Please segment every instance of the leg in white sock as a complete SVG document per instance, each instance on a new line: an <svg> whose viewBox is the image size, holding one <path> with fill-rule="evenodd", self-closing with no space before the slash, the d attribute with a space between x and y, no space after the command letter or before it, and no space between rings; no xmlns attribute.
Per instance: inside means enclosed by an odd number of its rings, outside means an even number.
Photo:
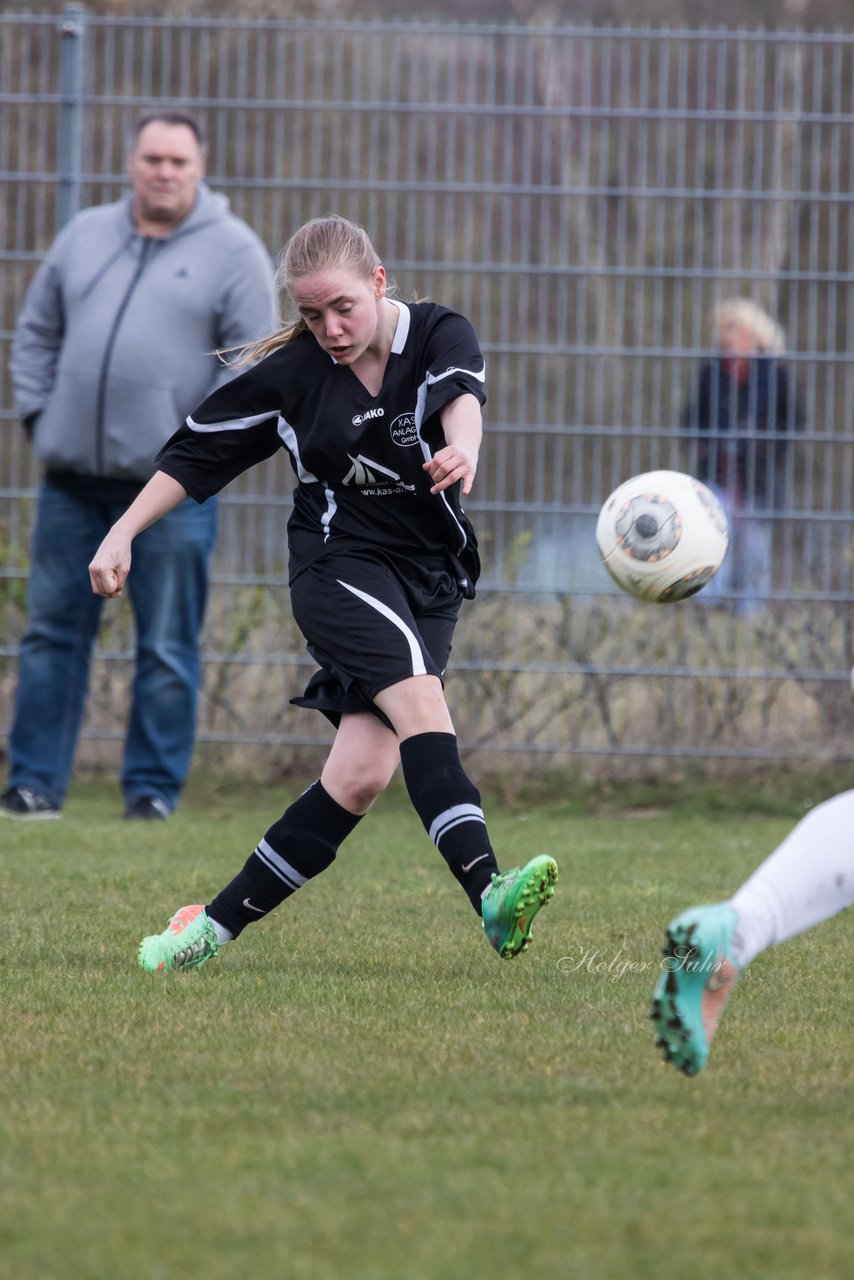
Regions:
<svg viewBox="0 0 854 1280"><path fill-rule="evenodd" d="M854 790L840 794L810 811L728 902L700 905L684 911L668 924L665 968L654 991L652 1014L657 1044L666 1060L688 1075L695 1075L704 1068L723 1008L734 987L740 971L763 950L808 929L854 903Z"/></svg>
<svg viewBox="0 0 854 1280"><path fill-rule="evenodd" d="M732 942L732 956L739 967L743 967L769 946L778 944L810 928L854 903L854 789L839 794L810 811L736 893L730 902L739 918Z"/></svg>

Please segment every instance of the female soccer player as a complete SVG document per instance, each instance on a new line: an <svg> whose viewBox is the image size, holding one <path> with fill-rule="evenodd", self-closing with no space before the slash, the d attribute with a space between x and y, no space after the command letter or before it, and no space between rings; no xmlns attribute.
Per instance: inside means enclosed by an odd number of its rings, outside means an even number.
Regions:
<svg viewBox="0 0 854 1280"><path fill-rule="evenodd" d="M668 924L664 969L655 989L652 1012L657 1044L666 1059L688 1076L696 1075L705 1065L720 1016L742 969L764 950L813 927L854 904L854 789L839 794L812 809L728 901L688 908Z"/></svg>
<svg viewBox="0 0 854 1280"><path fill-rule="evenodd" d="M143 939L139 954L141 968L152 971L198 966L331 864L340 845L388 784L399 762L409 796L426 829L483 922L487 937L502 958L514 956L528 947L533 917L553 894L558 867L545 855L501 876L488 835L479 794L462 768L442 682L461 601L472 597L479 570L476 540L459 498L472 490L481 440L485 366L473 328L465 318L431 302L406 305L388 296L385 271L366 232L341 217L313 219L295 233L283 250L278 281L299 312L296 321L242 353L248 368L203 402L160 452L154 477L106 536L89 568L93 591L110 598L120 595L131 564L132 539L189 495L200 502L283 446L297 478L288 528L291 610L320 669L296 703L323 711L338 729L320 777L270 827L238 874L207 906L195 904L176 911L164 933Z"/></svg>

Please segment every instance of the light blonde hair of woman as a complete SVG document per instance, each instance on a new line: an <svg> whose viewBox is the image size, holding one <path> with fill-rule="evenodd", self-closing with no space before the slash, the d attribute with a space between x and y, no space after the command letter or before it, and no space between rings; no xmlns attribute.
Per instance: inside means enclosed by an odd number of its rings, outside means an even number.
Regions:
<svg viewBox="0 0 854 1280"><path fill-rule="evenodd" d="M714 308L713 315L716 333L720 331L724 326L733 324L743 328L752 334L760 353L770 355L781 355L785 350L785 332L762 307L752 300L744 297L737 297L722 301Z"/></svg>

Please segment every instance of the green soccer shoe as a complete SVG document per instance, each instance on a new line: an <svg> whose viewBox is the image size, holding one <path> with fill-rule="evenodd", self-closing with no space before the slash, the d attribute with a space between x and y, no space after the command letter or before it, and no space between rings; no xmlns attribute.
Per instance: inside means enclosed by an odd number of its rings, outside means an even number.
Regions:
<svg viewBox="0 0 854 1280"><path fill-rule="evenodd" d="M164 933L144 938L139 946L138 957L140 967L149 972L169 971L196 967L215 957L219 946L215 932L202 904L184 906L172 916Z"/></svg>
<svg viewBox="0 0 854 1280"><path fill-rule="evenodd" d="M689 1077L698 1074L706 1064L711 1043L721 1014L740 972L731 954L732 939L737 921L736 911L724 904L711 904L688 909L672 920L667 927L664 970L655 988L651 1016L656 1032L656 1046L662 1050L664 1058Z"/></svg>
<svg viewBox="0 0 854 1280"><path fill-rule="evenodd" d="M529 947L533 918L554 894L558 873L557 863L551 857L542 855L534 858L523 868L515 868L504 874L492 874L492 884L482 898L482 913L483 927L490 942L501 958L512 958Z"/></svg>

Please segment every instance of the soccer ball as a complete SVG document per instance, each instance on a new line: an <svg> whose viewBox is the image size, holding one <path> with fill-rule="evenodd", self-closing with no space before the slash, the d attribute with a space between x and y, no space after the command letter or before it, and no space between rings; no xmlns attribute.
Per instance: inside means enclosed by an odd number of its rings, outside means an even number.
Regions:
<svg viewBox="0 0 854 1280"><path fill-rule="evenodd" d="M606 569L620 588L638 599L658 603L674 602L693 595L709 582L724 561L728 545L727 517L719 501L705 485L685 473L662 470L642 474L625 481L607 498L600 511L596 528L596 541Z"/></svg>

